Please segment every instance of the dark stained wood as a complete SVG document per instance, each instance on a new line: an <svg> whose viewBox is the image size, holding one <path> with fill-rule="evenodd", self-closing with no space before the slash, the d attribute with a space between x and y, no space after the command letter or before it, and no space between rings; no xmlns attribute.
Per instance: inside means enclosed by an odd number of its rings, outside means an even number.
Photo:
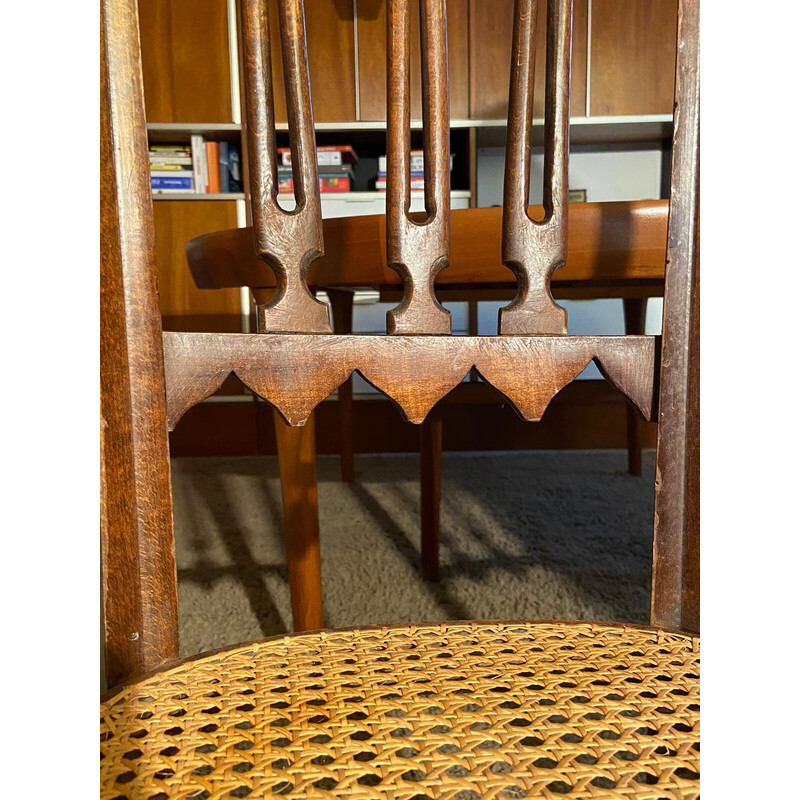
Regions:
<svg viewBox="0 0 800 800"><path fill-rule="evenodd" d="M313 413L303 427L289 427L276 411L274 421L280 474L293 623L294 631L315 630L324 627L321 588L321 572L314 422Z"/></svg>
<svg viewBox="0 0 800 800"><path fill-rule="evenodd" d="M135 0L104 0L101 6L101 457L102 468L101 509L102 575L106 679L109 688L178 656L177 582L174 551L161 332L156 292L154 242L138 31Z"/></svg>
<svg viewBox="0 0 800 800"><path fill-rule="evenodd" d="M277 290L269 304L257 307L259 331L304 332L329 332L330 324L327 307L312 296L305 282L305 275L311 262L323 253L321 214L304 29L302 0L279 0L280 31L284 73L287 91L294 181L297 207L291 214L278 206L277 163L270 52L270 34L266 0L243 0L243 35L246 67L245 86L248 126L248 152L256 253L275 271Z"/></svg>
<svg viewBox="0 0 800 800"><path fill-rule="evenodd" d="M617 115L668 114L672 111L674 91L675 39L678 0L593 0L591 24L591 85L590 110L592 116Z"/></svg>
<svg viewBox="0 0 800 800"><path fill-rule="evenodd" d="M507 117L509 96L509 76L511 60L514 12L514 0L470 0L470 45L469 60L470 82L470 119L503 119ZM571 78L572 86L570 106L571 116L582 117L586 115L586 89L588 0L574 0L572 63ZM545 100L545 65L547 0L537 0L536 11L535 65L533 111L534 118L540 119L544 116Z"/></svg>
<svg viewBox="0 0 800 800"><path fill-rule="evenodd" d="M241 310L240 292L234 289L222 289L214 292L200 291L194 283L186 261L186 242L192 238L223 228L236 227L237 221L235 201L216 201L210 202L170 200L153 202L155 228L156 262L158 275L159 307L163 316L240 314Z"/></svg>
<svg viewBox="0 0 800 800"><path fill-rule="evenodd" d="M667 200L602 203L578 203L570 206L570 222L567 241L567 263L553 277L553 286L564 285L571 281L611 285L647 280L663 282L668 208ZM399 287L402 283L401 277L387 266L385 218L381 215L323 220L326 254L311 265L308 275L309 284L314 287L347 286ZM502 208L457 209L451 212L450 266L437 275L436 286L490 287L499 284L508 287L514 283L513 273L503 265L501 256ZM255 256L252 228L239 228L201 236L189 242L186 248L188 262L197 286L206 288L275 286L273 271ZM541 218L544 210L539 206L528 208L528 216Z"/></svg>
<svg viewBox="0 0 800 800"><path fill-rule="evenodd" d="M305 9L310 85L315 118L317 122L340 121L351 121L356 119L355 93L355 53L353 11L353 0L310 0ZM271 49L276 122L287 122L287 106L284 85L284 71L278 35L272 37ZM279 0L269 0L269 12L271 29L277 33L279 16Z"/></svg>
<svg viewBox="0 0 800 800"><path fill-rule="evenodd" d="M666 266L667 275L663 315L663 356L661 364L659 430L657 455L651 620L652 625L699 631L699 333L699 0L681 0L679 12L670 210Z"/></svg>
<svg viewBox="0 0 800 800"><path fill-rule="evenodd" d="M340 441L339 445L341 477L342 481L349 483L353 482L355 475L352 439L353 431L353 380L350 376L338 389L338 403L340 411ZM344 335L352 333L353 300L353 291L334 289L328 289L328 294L331 304L334 333Z"/></svg>
<svg viewBox="0 0 800 800"><path fill-rule="evenodd" d="M512 61L518 67L512 72L508 124L508 141L506 153L503 217L503 262L512 269L518 280L518 294L511 304L499 311L499 330L502 335L567 334L566 311L554 303L549 287L551 274L566 262L568 194L569 113L569 67L572 0L549 0L548 5L544 174L543 219L536 221L527 215L529 192L535 25L534 0L516 0Z"/></svg>
<svg viewBox="0 0 800 800"><path fill-rule="evenodd" d="M326 335L196 334L165 332L163 336L167 390L167 415L172 429L186 410L212 394L232 371L245 385L276 408L290 425L302 425L317 405L332 393L356 369L373 385L395 401L408 421L420 423L436 403L457 385L474 365L484 378L508 398L525 420L538 421L553 396L594 360L605 376L636 405L646 419L653 419L658 350L656 337L579 336L563 337L452 337L433 339L427 336L348 336Z"/></svg>
<svg viewBox="0 0 800 800"><path fill-rule="evenodd" d="M140 25L146 119L150 122L197 122L212 123L232 121L231 93L227 8L226 0L138 0Z"/></svg>
<svg viewBox="0 0 800 800"><path fill-rule="evenodd" d="M484 383L462 383L434 408L443 421L443 451L566 449L624 449L626 445L625 408L628 400L605 380L581 380L570 383L554 397L539 423L529 424L490 386ZM231 403L201 403L189 410L169 436L172 456L246 455L276 455L273 408L259 400L255 404ZM380 395L356 397L357 426L353 428L353 447L356 454L379 453L419 453L420 429L404 421L394 403ZM317 454L339 455L339 402L332 397L320 404L314 411ZM644 423L642 444L645 449L655 449L656 423Z"/></svg>
<svg viewBox="0 0 800 800"><path fill-rule="evenodd" d="M626 409L627 442L628 458L628 472L633 476L641 476L642 465L641 456L641 418L634 406L628 405ZM625 326L625 334L630 335L641 335L645 333L647 302L645 298L629 298L623 298L623 307Z"/></svg>
<svg viewBox="0 0 800 800"><path fill-rule="evenodd" d="M433 292L434 278L448 265L450 230L450 169L446 24L445 0L422 0L421 13L422 89L423 101L423 146L425 162L425 219L418 222L409 216L411 200L410 181L409 14L408 3L401 0L388 0L388 40L387 205L386 226L387 264L401 276L406 295L399 306L387 312L387 333L392 334L450 334L450 315L437 300Z"/></svg>
<svg viewBox="0 0 800 800"><path fill-rule="evenodd" d="M441 483L442 425L442 418L435 412L426 418L421 427L420 468L420 482L421 494L420 511L421 533L421 570L423 579L430 582L439 581L439 547Z"/></svg>
<svg viewBox="0 0 800 800"><path fill-rule="evenodd" d="M358 0L358 30L360 120L386 120L386 0ZM447 0L447 21L450 91L450 110L452 119L467 119L469 115L468 22L468 0ZM420 51L419 45L420 33L418 2L409 2L411 54L410 65L411 119L421 119L422 113Z"/></svg>

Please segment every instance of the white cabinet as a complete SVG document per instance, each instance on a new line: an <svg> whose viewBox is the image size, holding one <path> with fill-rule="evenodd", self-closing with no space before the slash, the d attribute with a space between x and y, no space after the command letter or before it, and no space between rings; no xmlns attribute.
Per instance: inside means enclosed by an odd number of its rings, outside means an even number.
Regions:
<svg viewBox="0 0 800 800"><path fill-rule="evenodd" d="M385 214L386 208L386 195L382 192L349 192L347 193L323 193L321 197L322 213L323 218L333 218L381 214ZM452 210L469 208L470 192L465 190L453 190L451 194L451 206ZM424 211L424 192L412 192L411 211ZM279 205L286 210L293 210L295 206L295 200L292 194L278 195Z"/></svg>

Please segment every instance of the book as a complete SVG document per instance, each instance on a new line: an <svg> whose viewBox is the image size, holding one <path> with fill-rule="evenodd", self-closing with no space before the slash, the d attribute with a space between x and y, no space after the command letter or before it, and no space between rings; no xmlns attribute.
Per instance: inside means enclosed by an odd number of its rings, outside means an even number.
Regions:
<svg viewBox="0 0 800 800"><path fill-rule="evenodd" d="M155 176L151 175L151 189L155 190L174 189L182 189L189 192L193 191L192 181L192 177Z"/></svg>
<svg viewBox="0 0 800 800"><path fill-rule="evenodd" d="M169 171L176 172L187 171L191 174L193 174L191 159L187 163L183 164L158 163L154 162L150 162L150 171Z"/></svg>
<svg viewBox="0 0 800 800"><path fill-rule="evenodd" d="M151 169L150 173L151 178L156 177L183 178L193 179L193 170L189 169Z"/></svg>
<svg viewBox="0 0 800 800"><path fill-rule="evenodd" d="M191 144L149 144L149 151L152 153L171 153L169 152L182 153L191 155Z"/></svg>
<svg viewBox="0 0 800 800"><path fill-rule="evenodd" d="M320 177L325 176L347 176L354 179L354 171L352 165L325 165L323 166L318 166L318 174ZM280 165L278 168L278 174L292 176L292 170L290 167Z"/></svg>
<svg viewBox="0 0 800 800"><path fill-rule="evenodd" d="M412 173L417 172L424 173L424 155L422 150L413 150L410 154L410 166ZM378 172L386 174L387 169L387 155L381 155L378 160ZM453 170L454 155L450 155L450 170Z"/></svg>
<svg viewBox="0 0 800 800"><path fill-rule="evenodd" d="M358 157L351 145L322 145L317 147L317 166L336 166L344 164L353 164L358 161ZM291 166L291 152L290 148L278 148L278 153L280 157L282 166Z"/></svg>
<svg viewBox="0 0 800 800"><path fill-rule="evenodd" d="M339 193L351 191L351 178L346 176L331 175L333 176L319 176L320 193ZM283 194L294 193L294 188L293 179L291 175L280 174L278 181L278 191Z"/></svg>
<svg viewBox="0 0 800 800"><path fill-rule="evenodd" d="M156 152L150 152L149 157L151 168L155 165L159 167L172 166L176 166L180 167L187 166L191 167L192 161L191 154L181 154L179 155L171 154L167 151L162 153Z"/></svg>
<svg viewBox="0 0 800 800"><path fill-rule="evenodd" d="M206 193L207 179L207 158L204 138L198 134L191 134L191 146L193 171L195 191L198 193Z"/></svg>
<svg viewBox="0 0 800 800"><path fill-rule="evenodd" d="M234 143L219 142L219 151L220 189L221 193L235 193L242 192L241 158L239 145Z"/></svg>
<svg viewBox="0 0 800 800"><path fill-rule="evenodd" d="M208 181L206 191L207 193L216 194L220 193L219 151L219 143L214 141L205 142L208 176Z"/></svg>
<svg viewBox="0 0 800 800"><path fill-rule="evenodd" d="M219 167L220 189L220 193L230 193L230 173L228 167L228 142L223 141L219 143Z"/></svg>
<svg viewBox="0 0 800 800"><path fill-rule="evenodd" d="M417 191L424 190L424 179L420 178L413 178L410 183L410 187L411 191ZM375 188L379 191L386 191L386 178L380 178L376 180Z"/></svg>

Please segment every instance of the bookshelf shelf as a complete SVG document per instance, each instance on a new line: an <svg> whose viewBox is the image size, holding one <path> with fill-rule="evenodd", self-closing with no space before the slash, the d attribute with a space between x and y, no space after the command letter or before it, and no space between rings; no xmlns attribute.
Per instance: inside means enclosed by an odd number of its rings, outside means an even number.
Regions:
<svg viewBox="0 0 800 800"><path fill-rule="evenodd" d="M570 121L571 139L577 143L599 143L629 141L653 141L671 137L673 120L670 114L648 115L572 117ZM199 134L211 138L234 139L241 134L242 126L237 123L147 123L147 129L152 142L172 140L177 136L187 140L193 134ZM386 131L386 122L382 120L318 122L314 129L321 132ZM452 119L450 125L451 129L491 129L497 131L504 141L506 119ZM534 119L532 125L534 131L543 130L544 119ZM411 120L411 130L422 130L422 120ZM276 130L284 132L288 130L288 123L277 123Z"/></svg>

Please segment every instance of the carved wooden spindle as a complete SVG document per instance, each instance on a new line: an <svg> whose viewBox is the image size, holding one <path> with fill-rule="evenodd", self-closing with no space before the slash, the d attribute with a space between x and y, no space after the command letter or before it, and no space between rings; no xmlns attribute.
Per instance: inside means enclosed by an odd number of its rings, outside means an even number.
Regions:
<svg viewBox="0 0 800 800"><path fill-rule="evenodd" d="M448 65L445 0L420 0L422 59L422 108L424 133L425 189L426 221L417 223L410 218L410 156L409 15L408 0L389 0L387 18L388 39L387 58L387 259L390 266L402 276L404 285L404 300L387 314L387 331L391 334L449 334L451 330L450 314L436 299L433 288L436 275L448 265L450 233L450 183Z"/></svg>
<svg viewBox="0 0 800 800"><path fill-rule="evenodd" d="M303 0L279 0L280 31L287 102L296 207L293 212L285 212L278 204L277 158L267 0L243 0L243 33L246 70L245 90L253 224L256 251L272 268L276 276L277 287L271 302L257 308L259 332L322 333L331 331L327 307L315 299L308 289L305 278L310 263L323 254L321 212L306 44Z"/></svg>
<svg viewBox="0 0 800 800"><path fill-rule="evenodd" d="M514 301L499 312L499 330L501 335L567 334L566 311L554 302L549 285L552 274L566 262L568 197L569 95L572 0L548 0L546 76L544 176L543 196L544 218L538 222L531 219L527 212L530 178L531 130L534 82L536 1L532 0L516 0L509 106L504 193L502 262L514 271L518 281L518 291Z"/></svg>

